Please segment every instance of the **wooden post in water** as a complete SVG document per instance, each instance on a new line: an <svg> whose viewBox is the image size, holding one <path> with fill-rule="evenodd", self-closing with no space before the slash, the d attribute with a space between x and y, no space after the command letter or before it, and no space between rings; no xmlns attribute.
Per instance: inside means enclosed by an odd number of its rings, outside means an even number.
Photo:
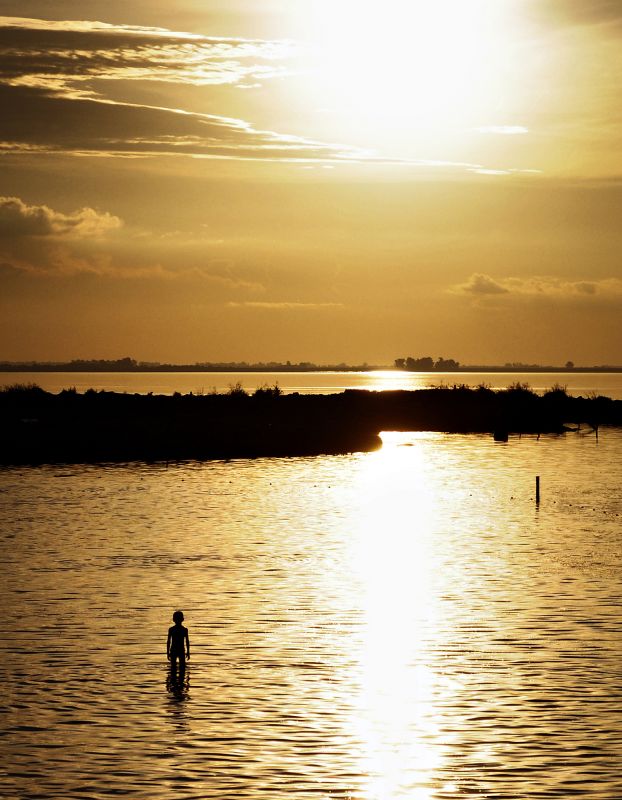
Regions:
<svg viewBox="0 0 622 800"><path fill-rule="evenodd" d="M540 476L536 476L536 496L535 498L536 504L540 504Z"/></svg>

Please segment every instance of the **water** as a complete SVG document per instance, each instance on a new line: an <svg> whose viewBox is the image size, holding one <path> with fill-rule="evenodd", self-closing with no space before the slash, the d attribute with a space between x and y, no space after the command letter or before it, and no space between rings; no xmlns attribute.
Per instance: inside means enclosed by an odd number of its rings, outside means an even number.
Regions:
<svg viewBox="0 0 622 800"><path fill-rule="evenodd" d="M570 394L587 396L594 393L622 400L622 373L485 373L415 373L386 370L365 372L305 372L299 373L243 372L129 373L47 372L0 373L0 386L22 383L36 383L47 391L55 393L74 387L81 393L91 388L120 392L165 394L197 392L225 392L238 383L247 391L252 392L259 387L279 385L285 393L318 394L338 393L348 389L364 389L380 391L390 389L423 389L441 385L452 386L456 384L476 387L484 383L494 389L504 389L516 382L527 383L535 391L541 393L556 385L565 386Z"/></svg>
<svg viewBox="0 0 622 800"><path fill-rule="evenodd" d="M622 431L603 429L597 444L594 435L512 439L504 445L488 437L390 433L381 451L347 456L159 465L77 466L0 470L0 549L4 619L0 665L5 710L2 731L4 798L253 799L448 800L462 798L582 798L615 800L622 797L621 563L622 559ZM183 608L191 639L191 659L183 682L171 683L165 657L166 635L173 609ZM542 502L534 505L534 475L542 476Z"/></svg>

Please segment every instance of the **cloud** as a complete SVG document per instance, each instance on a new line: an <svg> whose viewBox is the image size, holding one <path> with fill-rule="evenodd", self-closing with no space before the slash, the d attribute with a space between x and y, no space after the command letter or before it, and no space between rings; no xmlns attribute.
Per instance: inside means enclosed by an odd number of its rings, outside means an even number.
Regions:
<svg viewBox="0 0 622 800"><path fill-rule="evenodd" d="M522 135L526 134L530 131L527 127L516 125L492 125L475 128L475 131L486 134L509 135Z"/></svg>
<svg viewBox="0 0 622 800"><path fill-rule="evenodd" d="M28 205L18 197L0 197L0 237L8 236L12 238L28 236L43 237L49 236L62 237L72 236L87 237L97 237L119 228L123 224L119 218L106 212L101 213L87 206L70 214L65 214L55 211L44 205Z"/></svg>
<svg viewBox="0 0 622 800"><path fill-rule="evenodd" d="M0 104L6 112L0 119L0 147L7 152L46 152L59 153L138 156L161 155L298 161L324 159L353 158L357 151L293 136L257 130L242 120L127 103L111 103L81 98L77 99L59 98L37 89L23 88L15 89L0 86ZM52 118L57 124L49 125Z"/></svg>
<svg viewBox="0 0 622 800"><path fill-rule="evenodd" d="M226 259L213 257L214 247L197 253L188 248L188 236L173 238L167 247L160 246L169 236L156 236L151 232L133 229L125 230L121 219L114 215L87 207L66 214L44 205L30 205L19 197L0 197L0 270L5 276L10 274L43 278L54 278L89 275L129 281L147 279L158 282L175 282L194 286L223 301L233 296L256 296L266 290L254 272L240 268ZM136 258L136 242L141 246L140 256ZM145 239L151 244L151 248L145 246Z"/></svg>
<svg viewBox="0 0 622 800"><path fill-rule="evenodd" d="M619 0L574 0L531 0L531 5L537 15L552 20L557 26L561 24L574 25L603 25L622 26L622 9Z"/></svg>
<svg viewBox="0 0 622 800"><path fill-rule="evenodd" d="M298 310L314 310L332 308L342 308L344 304L333 302L322 302L318 303L308 302L291 302L287 301L281 302L258 301L236 302L232 302L227 303L227 307L239 307L263 309L267 309L274 310L274 309L287 310L291 309Z"/></svg>
<svg viewBox="0 0 622 800"><path fill-rule="evenodd" d="M469 171L476 174L491 176L503 176L512 174L510 170L495 169L479 167L469 168Z"/></svg>
<svg viewBox="0 0 622 800"><path fill-rule="evenodd" d="M132 81L160 81L195 85L252 83L286 75L290 70L283 62L292 57L295 48L292 42L208 37L158 28L112 25L99 22L73 21L58 22L20 18L0 17L0 80L15 85L25 85L52 90L65 95L85 94L94 97L99 93L93 86L93 81L127 80Z"/></svg>
<svg viewBox="0 0 622 800"><path fill-rule="evenodd" d="M46 275L74 274L84 272L101 273L110 268L110 259L100 248L107 235L122 227L122 220L107 212L100 212L88 206L67 214L55 210L45 205L29 205L20 198L1 196L0 201L0 257L4 263L4 268L23 273Z"/></svg>
<svg viewBox="0 0 622 800"><path fill-rule="evenodd" d="M510 277L497 280L485 274L475 273L464 283L451 288L451 293L475 296L502 295L513 298L533 299L584 300L596 299L603 300L622 300L622 280L617 278L572 281L550 276L534 276L527 278Z"/></svg>
<svg viewBox="0 0 622 800"><path fill-rule="evenodd" d="M475 273L470 278L467 283L460 286L458 290L463 293L479 295L494 294L503 294L509 292L509 290L487 275Z"/></svg>
<svg viewBox="0 0 622 800"><path fill-rule="evenodd" d="M44 205L32 205L17 197L1 196L0 201L0 257L6 269L31 275L46 276L75 275L80 273L103 274L120 273L124 271L114 267L110 252L111 234L116 233L124 224L119 217L87 207L68 213L61 212Z"/></svg>
<svg viewBox="0 0 622 800"><path fill-rule="evenodd" d="M259 89L264 83L295 74L293 67L305 47L293 41L211 37L156 28L83 21L54 21L0 16L0 154L13 155L61 154L118 157L184 156L198 158L277 161L322 165L359 163L441 169L477 170L483 166L456 160L385 158L362 148L257 128L246 120L214 114L195 113L167 104L133 102L145 88L145 83L160 84L170 98L170 87L229 87L237 89Z"/></svg>
<svg viewBox="0 0 622 800"><path fill-rule="evenodd" d="M305 161L363 158L362 150L271 131L258 130L244 120L217 115L187 112L183 109L129 102L112 96L112 83L128 85L145 81L175 84L210 85L227 84L241 87L288 74L289 69L284 62L292 56L292 42L211 38L159 29L109 25L97 22L58 22L0 17L0 141L0 153L60 153L119 156L182 155L195 157Z"/></svg>

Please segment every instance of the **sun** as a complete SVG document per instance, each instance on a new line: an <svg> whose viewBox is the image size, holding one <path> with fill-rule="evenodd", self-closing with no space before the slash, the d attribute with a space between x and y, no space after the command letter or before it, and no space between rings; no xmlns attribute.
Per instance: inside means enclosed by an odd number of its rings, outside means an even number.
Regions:
<svg viewBox="0 0 622 800"><path fill-rule="evenodd" d="M320 0L315 4L310 27L315 55L311 83L319 109L329 116L350 120L351 126L377 134L400 126L405 133L490 124L498 118L508 86L507 62L512 53L508 41L512 26L511 3L491 0Z"/></svg>

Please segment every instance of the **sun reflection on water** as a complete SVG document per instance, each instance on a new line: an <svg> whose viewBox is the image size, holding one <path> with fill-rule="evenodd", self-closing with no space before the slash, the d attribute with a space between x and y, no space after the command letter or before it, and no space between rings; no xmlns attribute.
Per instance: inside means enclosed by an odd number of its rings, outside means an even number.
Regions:
<svg viewBox="0 0 622 800"><path fill-rule="evenodd" d="M621 797L618 765L620 748L619 678L622 433L604 430L599 444L579 436L516 439L499 449L489 436L452 436L430 433L386 433L380 452L301 459L260 459L226 463L7 469L0 476L0 547L6 574L0 597L19 622L5 642L0 677L8 692L7 736L12 752L9 796L59 798L124 794L138 800L257 798L350 798L356 800L457 800L461 798L587 797L598 800ZM171 610L182 606L188 615L193 655L182 682L172 679L162 646ZM532 494L533 474L542 474L547 491L536 518ZM80 630L80 652L63 644Z"/></svg>
<svg viewBox="0 0 622 800"><path fill-rule="evenodd" d="M406 442L403 434L383 433L383 448L367 460L367 468L361 475L360 495L364 500L361 506L351 552L354 573L359 581L362 626L355 684L359 687L352 720L353 734L360 742L360 772L366 776L366 797L378 800L406 796L420 800L432 800L436 775L443 759L436 703L444 690L432 666L433 660L429 651L430 632L436 628L439 609L435 598L433 564L430 556L434 535L434 500L429 480L424 448L416 448L416 442ZM414 786L413 775L419 776Z"/></svg>
<svg viewBox="0 0 622 800"><path fill-rule="evenodd" d="M365 381L365 386L363 388L374 391L407 390L411 390L426 387L427 375L424 373L413 373L400 370L374 370L363 374Z"/></svg>

